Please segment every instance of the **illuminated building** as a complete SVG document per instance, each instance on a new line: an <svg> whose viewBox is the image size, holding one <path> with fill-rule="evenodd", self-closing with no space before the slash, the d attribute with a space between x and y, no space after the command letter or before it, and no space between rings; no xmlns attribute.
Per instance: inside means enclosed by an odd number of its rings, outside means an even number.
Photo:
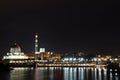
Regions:
<svg viewBox="0 0 120 80"><path fill-rule="evenodd" d="M40 48L40 52L45 52L45 48Z"/></svg>
<svg viewBox="0 0 120 80"><path fill-rule="evenodd" d="M39 35L35 34L35 49L34 47L35 51L35 52L31 54L26 54L22 52L21 51L21 47L17 44L16 43L12 46L11 46L9 51L5 56L4 55L2 59L5 64L10 64L12 66L29 66L27 65L32 66L30 65L34 66L32 65L39 63L37 62L45 61L49 61L47 62L51 61L58 60L62 57L61 56L60 54L53 54L53 52L47 52L46 53L45 48L40 48L39 52L38 49L38 36Z"/></svg>
<svg viewBox="0 0 120 80"><path fill-rule="evenodd" d="M13 62L17 60L24 60L28 59L28 55L27 57L22 51L21 53L21 49L19 45L15 43L10 49L10 53L9 51L4 57L3 55L3 60L8 60L10 64L12 62Z"/></svg>

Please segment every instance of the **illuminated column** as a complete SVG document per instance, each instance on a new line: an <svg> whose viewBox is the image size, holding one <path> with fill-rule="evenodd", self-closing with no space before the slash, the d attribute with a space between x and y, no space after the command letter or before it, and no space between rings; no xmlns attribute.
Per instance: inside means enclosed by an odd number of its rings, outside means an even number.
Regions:
<svg viewBox="0 0 120 80"><path fill-rule="evenodd" d="M35 37L35 60L38 60L38 34L36 32Z"/></svg>
<svg viewBox="0 0 120 80"><path fill-rule="evenodd" d="M36 32L35 37L35 55L38 51L38 36Z"/></svg>

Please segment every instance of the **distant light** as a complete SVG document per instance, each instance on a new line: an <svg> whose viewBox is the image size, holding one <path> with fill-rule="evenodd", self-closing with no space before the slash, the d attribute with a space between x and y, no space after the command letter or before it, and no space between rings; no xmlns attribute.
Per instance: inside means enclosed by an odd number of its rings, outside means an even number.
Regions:
<svg viewBox="0 0 120 80"><path fill-rule="evenodd" d="M72 61L73 58L68 59L71 61Z"/></svg>
<svg viewBox="0 0 120 80"><path fill-rule="evenodd" d="M116 61L119 59L115 58L115 62Z"/></svg>
<svg viewBox="0 0 120 80"><path fill-rule="evenodd" d="M76 61L76 58L73 58L74 61Z"/></svg>
<svg viewBox="0 0 120 80"><path fill-rule="evenodd" d="M98 61L101 61L101 59L98 59Z"/></svg>
<svg viewBox="0 0 120 80"><path fill-rule="evenodd" d="M38 40L35 40L35 42L38 42Z"/></svg>
<svg viewBox="0 0 120 80"><path fill-rule="evenodd" d="M81 61L84 61L84 58L81 58Z"/></svg>
<svg viewBox="0 0 120 80"><path fill-rule="evenodd" d="M50 52L47 53L50 54Z"/></svg>
<svg viewBox="0 0 120 80"><path fill-rule="evenodd" d="M97 58L92 59L95 61L97 61Z"/></svg>
<svg viewBox="0 0 120 80"><path fill-rule="evenodd" d="M38 37L37 32L35 36L37 39Z"/></svg>
<svg viewBox="0 0 120 80"><path fill-rule="evenodd" d="M28 57L27 56L23 56L17 55L19 56L15 55L16 56L13 55L11 56L5 56L4 55L3 60L6 59L28 59Z"/></svg>
<svg viewBox="0 0 120 80"><path fill-rule="evenodd" d="M78 58L79 61L84 61L84 58Z"/></svg>
<svg viewBox="0 0 120 80"><path fill-rule="evenodd" d="M50 53L53 54L53 52Z"/></svg>
<svg viewBox="0 0 120 80"><path fill-rule="evenodd" d="M64 58L65 62L66 61L70 60L68 58Z"/></svg>
<svg viewBox="0 0 120 80"><path fill-rule="evenodd" d="M40 54L40 52L35 52L35 54Z"/></svg>
<svg viewBox="0 0 120 80"><path fill-rule="evenodd" d="M40 48L40 52L45 52L45 48Z"/></svg>

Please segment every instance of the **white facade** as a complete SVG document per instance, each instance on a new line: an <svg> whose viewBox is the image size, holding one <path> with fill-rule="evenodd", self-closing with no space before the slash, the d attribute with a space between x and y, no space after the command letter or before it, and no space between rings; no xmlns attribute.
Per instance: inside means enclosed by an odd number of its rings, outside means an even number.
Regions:
<svg viewBox="0 0 120 80"><path fill-rule="evenodd" d="M4 57L3 55L3 60L8 59L28 59L28 55L27 57L22 51L21 53L21 49L20 46L15 43L10 49L10 53L9 51Z"/></svg>

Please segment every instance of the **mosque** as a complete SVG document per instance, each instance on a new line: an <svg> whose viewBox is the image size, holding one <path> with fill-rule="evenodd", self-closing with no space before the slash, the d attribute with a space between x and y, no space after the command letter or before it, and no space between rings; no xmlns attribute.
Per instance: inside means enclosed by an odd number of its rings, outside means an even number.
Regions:
<svg viewBox="0 0 120 80"><path fill-rule="evenodd" d="M29 59L28 58L28 56L22 52L21 51L21 47L16 43L12 46L11 47L8 53L4 56L3 55L3 59L2 59L5 64L8 63L6 64L10 63L8 64L21 63L25 63L25 60Z"/></svg>
<svg viewBox="0 0 120 80"><path fill-rule="evenodd" d="M8 54L4 56L3 59L13 60L16 59L28 59L28 55L27 57L22 51L21 53L21 47L16 43L12 46L11 45L10 51L7 53Z"/></svg>
<svg viewBox="0 0 120 80"><path fill-rule="evenodd" d="M2 59L4 63L15 65L19 64L19 66L22 64L26 65L24 64L31 64L35 62L33 61L41 61L42 60L47 61L45 60L49 61L47 60L53 60L54 58L54 60L62 58L61 57L61 55L59 54L54 54L51 52L47 52L46 53L45 48L40 48L40 51L38 51L38 36L36 33L35 38L35 52L30 54L23 53L21 50L21 47L16 43L14 43L14 45L10 47L10 49L8 53L4 56L3 57Z"/></svg>

